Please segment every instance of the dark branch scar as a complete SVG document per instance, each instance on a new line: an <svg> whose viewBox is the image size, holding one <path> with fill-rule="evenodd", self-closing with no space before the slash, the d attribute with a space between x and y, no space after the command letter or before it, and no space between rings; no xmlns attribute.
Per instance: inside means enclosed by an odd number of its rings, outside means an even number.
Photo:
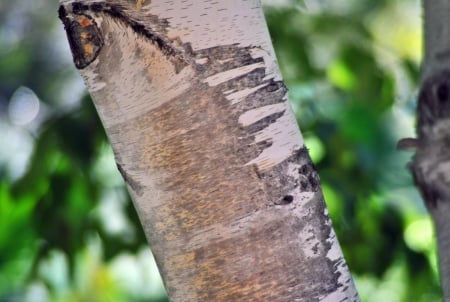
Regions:
<svg viewBox="0 0 450 302"><path fill-rule="evenodd" d="M97 14L101 13L106 14L113 18L130 26L135 33L144 36L160 49L166 56L172 59L178 71L188 64L183 58L183 54L164 39L131 16L127 14L126 9L123 5L106 2L95 2L88 4L78 2L74 2L69 5L68 12L63 4L59 9L59 17L64 24L74 59L75 64L78 69L83 69L96 59L104 44L102 32L98 27L94 19L86 14L92 13Z"/></svg>
<svg viewBox="0 0 450 302"><path fill-rule="evenodd" d="M275 205L287 205L293 202L294 198L292 195L286 195L284 196L279 200L275 202Z"/></svg>
<svg viewBox="0 0 450 302"><path fill-rule="evenodd" d="M68 16L63 6L60 6L59 11L59 16L63 23L65 28L75 65L79 69L83 69L96 59L104 43L102 37L100 30L92 17L84 14L72 15Z"/></svg>

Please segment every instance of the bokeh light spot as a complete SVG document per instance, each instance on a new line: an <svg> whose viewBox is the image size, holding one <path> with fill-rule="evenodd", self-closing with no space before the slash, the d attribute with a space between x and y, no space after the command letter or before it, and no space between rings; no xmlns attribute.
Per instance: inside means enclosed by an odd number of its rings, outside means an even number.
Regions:
<svg viewBox="0 0 450 302"><path fill-rule="evenodd" d="M26 87L21 86L14 92L10 100L8 108L8 113L10 121L14 124L21 126L27 125L35 119L39 113L40 103L39 99L34 92L30 89Z"/></svg>
<svg viewBox="0 0 450 302"><path fill-rule="evenodd" d="M424 252L428 251L433 248L434 244L433 239L433 226L430 218L427 215L426 217L418 219L409 224L406 228L404 232L404 239L408 247L417 252Z"/></svg>

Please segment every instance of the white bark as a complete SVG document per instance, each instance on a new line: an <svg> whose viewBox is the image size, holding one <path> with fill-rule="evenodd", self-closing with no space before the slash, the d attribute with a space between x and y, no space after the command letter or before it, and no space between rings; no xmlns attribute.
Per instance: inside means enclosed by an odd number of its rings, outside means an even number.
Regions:
<svg viewBox="0 0 450 302"><path fill-rule="evenodd" d="M119 0L115 1L62 1L60 16L65 23L75 60L92 96L115 153L117 164L127 184L163 277L170 299L177 301L357 301L358 297L324 206L318 177L311 163L287 99L286 90L280 76L260 4L257 0L210 1L206 0L146 1L140 10L132 1Z"/></svg>

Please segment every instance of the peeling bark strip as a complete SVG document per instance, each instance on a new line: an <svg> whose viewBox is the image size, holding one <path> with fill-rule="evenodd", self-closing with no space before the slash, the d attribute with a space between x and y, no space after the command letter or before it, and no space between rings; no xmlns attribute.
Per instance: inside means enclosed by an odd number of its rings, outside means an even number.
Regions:
<svg viewBox="0 0 450 302"><path fill-rule="evenodd" d="M329 220L320 190L319 178L311 162L287 100L287 91L278 72L259 1L254 0L230 1L148 1L138 10L135 1L86 1L63 1L59 13L67 31L75 61L90 91L114 151L118 168L127 184L159 267L171 301L358 301L356 292ZM89 20L96 28L89 38L81 37L86 30L79 18ZM102 44L95 56L84 45L94 43L92 37L97 35ZM70 28L75 20L76 30Z"/></svg>

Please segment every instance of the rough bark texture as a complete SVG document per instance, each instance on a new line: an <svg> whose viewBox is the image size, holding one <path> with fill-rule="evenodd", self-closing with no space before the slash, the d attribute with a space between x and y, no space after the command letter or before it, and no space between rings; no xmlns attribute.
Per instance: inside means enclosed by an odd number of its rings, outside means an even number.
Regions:
<svg viewBox="0 0 450 302"><path fill-rule="evenodd" d="M410 165L414 180L422 194L426 205L434 220L438 243L439 261L441 280L444 296L444 301L450 301L450 17L450 2L446 0L424 1L425 39L425 58L422 69L422 80L417 109L418 120L417 131L418 139L404 139L400 145L411 145L417 150Z"/></svg>
<svg viewBox="0 0 450 302"><path fill-rule="evenodd" d="M114 151L118 168L127 184L160 270L171 301L357 301L358 297L335 236L323 200L318 175L311 162L287 100L286 89L280 77L259 0L212 1L204 0L145 1L141 8L133 1L85 1L62 1L59 13L67 31L76 66L80 71L94 100Z"/></svg>

